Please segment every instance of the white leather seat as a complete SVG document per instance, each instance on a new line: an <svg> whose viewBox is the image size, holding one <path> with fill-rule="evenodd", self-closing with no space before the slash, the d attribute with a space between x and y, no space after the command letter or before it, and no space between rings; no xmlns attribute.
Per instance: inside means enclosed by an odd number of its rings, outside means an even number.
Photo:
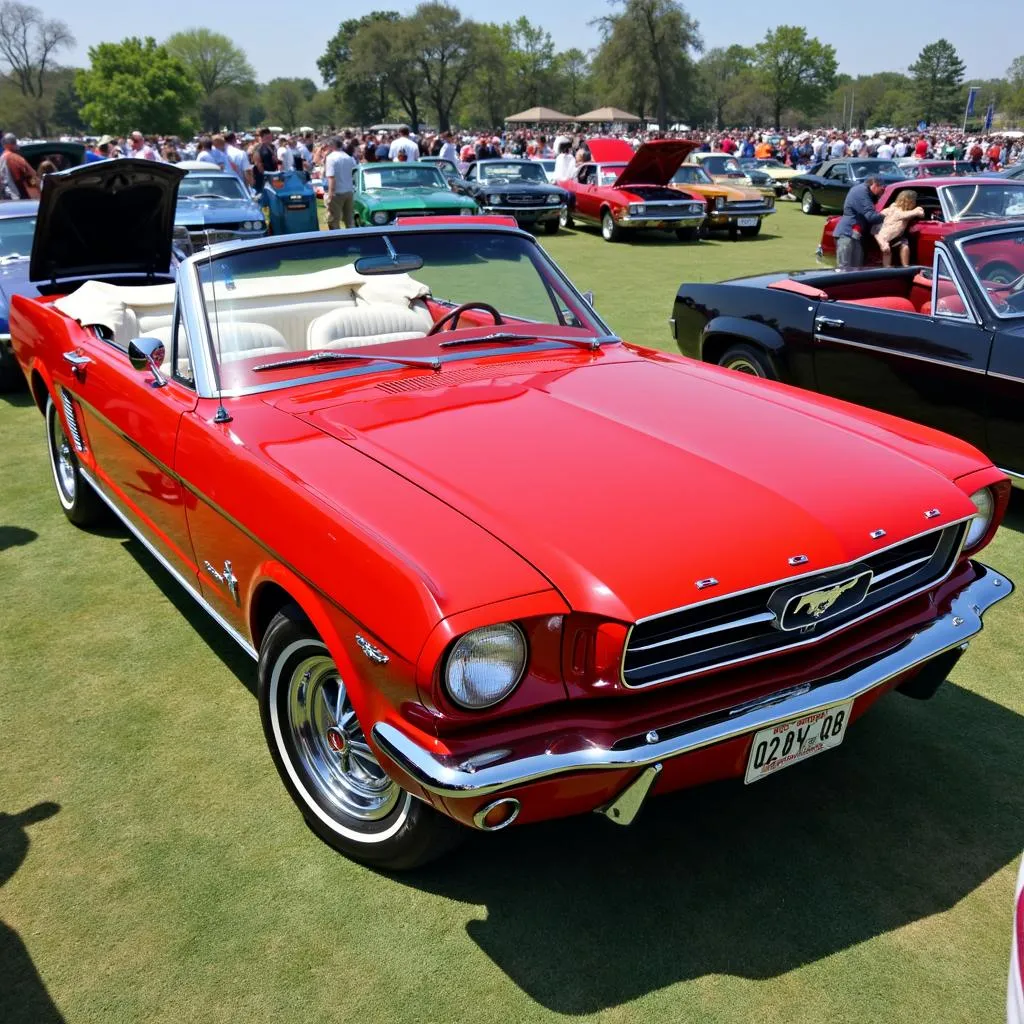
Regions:
<svg viewBox="0 0 1024 1024"><path fill-rule="evenodd" d="M290 351L285 337L274 328L262 323L253 322L233 321L220 323L214 334L215 347L218 352L220 362L225 363L245 358L252 358Z"/></svg>
<svg viewBox="0 0 1024 1024"><path fill-rule="evenodd" d="M307 331L306 344L308 349L348 349L425 336L433 322L429 312L424 305L412 307L396 303L387 302L377 304L338 308L315 319L310 323Z"/></svg>

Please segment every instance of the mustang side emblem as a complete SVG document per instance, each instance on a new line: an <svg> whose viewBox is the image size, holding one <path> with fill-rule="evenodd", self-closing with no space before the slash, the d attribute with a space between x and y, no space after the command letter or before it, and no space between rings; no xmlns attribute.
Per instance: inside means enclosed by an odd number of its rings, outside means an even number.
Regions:
<svg viewBox="0 0 1024 1024"><path fill-rule="evenodd" d="M209 561L204 561L203 566L206 572L217 582L222 585L226 586L229 592L236 603L240 603L240 598L237 578L233 574L230 560L225 560L224 565L223 572L218 572Z"/></svg>
<svg viewBox="0 0 1024 1024"><path fill-rule="evenodd" d="M806 611L813 619L818 619L834 605L842 595L856 586L860 581L860 577L855 577L830 588L804 595L799 600L793 609L794 615Z"/></svg>

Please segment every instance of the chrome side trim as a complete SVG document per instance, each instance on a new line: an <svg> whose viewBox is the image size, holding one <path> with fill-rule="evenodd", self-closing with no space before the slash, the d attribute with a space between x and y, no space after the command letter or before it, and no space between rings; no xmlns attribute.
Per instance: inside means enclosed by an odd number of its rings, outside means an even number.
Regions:
<svg viewBox="0 0 1024 1024"><path fill-rule="evenodd" d="M959 647L982 630L982 612L1011 594L1014 585L999 573L976 562L979 577L965 587L951 600L949 610L885 655L769 706L753 707L738 716L725 716L708 724L684 723L677 729L661 729L669 737L650 744L645 736L625 738L611 748L592 742L579 731L546 736L547 746L544 752L516 757L510 751L505 759L468 770L461 765L467 758L440 754L421 746L392 724L379 720L372 728L373 739L382 754L425 789L443 797L478 797L570 772L647 767L680 756L860 697L947 651Z"/></svg>
<svg viewBox="0 0 1024 1024"><path fill-rule="evenodd" d="M254 647L206 601L139 530L118 506L111 497L106 494L95 479L80 465L79 471L96 493L142 545L220 627L254 660L258 659L258 654Z"/></svg>
<svg viewBox="0 0 1024 1024"><path fill-rule="evenodd" d="M984 375L987 371L982 368L973 367L906 352L902 350L890 349L816 332L814 336L815 340L826 341L837 344L866 350L880 354L893 356L955 369L961 371Z"/></svg>
<svg viewBox="0 0 1024 1024"><path fill-rule="evenodd" d="M1014 488L1020 489L1024 488L1024 474L1019 473L1005 469L1000 467L1000 471L1006 474L1010 478L1011 484Z"/></svg>

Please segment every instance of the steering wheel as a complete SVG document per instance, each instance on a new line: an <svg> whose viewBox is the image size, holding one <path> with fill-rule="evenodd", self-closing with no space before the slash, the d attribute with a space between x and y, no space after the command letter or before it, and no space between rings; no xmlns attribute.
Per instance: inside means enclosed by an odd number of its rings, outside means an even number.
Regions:
<svg viewBox="0 0 1024 1024"><path fill-rule="evenodd" d="M467 302L459 305L442 316L429 330L426 336L433 336L440 332L446 325L451 324L446 328L452 331L456 329L460 318L463 313L472 309L478 309L488 313L492 316L495 325L501 325L505 323L499 311L490 304L483 302Z"/></svg>

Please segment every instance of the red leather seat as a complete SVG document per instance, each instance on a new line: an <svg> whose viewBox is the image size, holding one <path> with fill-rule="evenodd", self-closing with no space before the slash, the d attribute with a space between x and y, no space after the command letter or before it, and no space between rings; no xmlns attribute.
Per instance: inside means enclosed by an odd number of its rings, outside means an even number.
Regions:
<svg viewBox="0 0 1024 1024"><path fill-rule="evenodd" d="M938 303L938 313L951 315L962 314L966 312L965 305L957 294L946 296L940 296ZM930 301L923 304L920 311L924 315L932 316L932 304Z"/></svg>
<svg viewBox="0 0 1024 1024"><path fill-rule="evenodd" d="M912 313L916 313L917 309L908 298L897 296L882 296L861 299L839 300L847 303Z"/></svg>

